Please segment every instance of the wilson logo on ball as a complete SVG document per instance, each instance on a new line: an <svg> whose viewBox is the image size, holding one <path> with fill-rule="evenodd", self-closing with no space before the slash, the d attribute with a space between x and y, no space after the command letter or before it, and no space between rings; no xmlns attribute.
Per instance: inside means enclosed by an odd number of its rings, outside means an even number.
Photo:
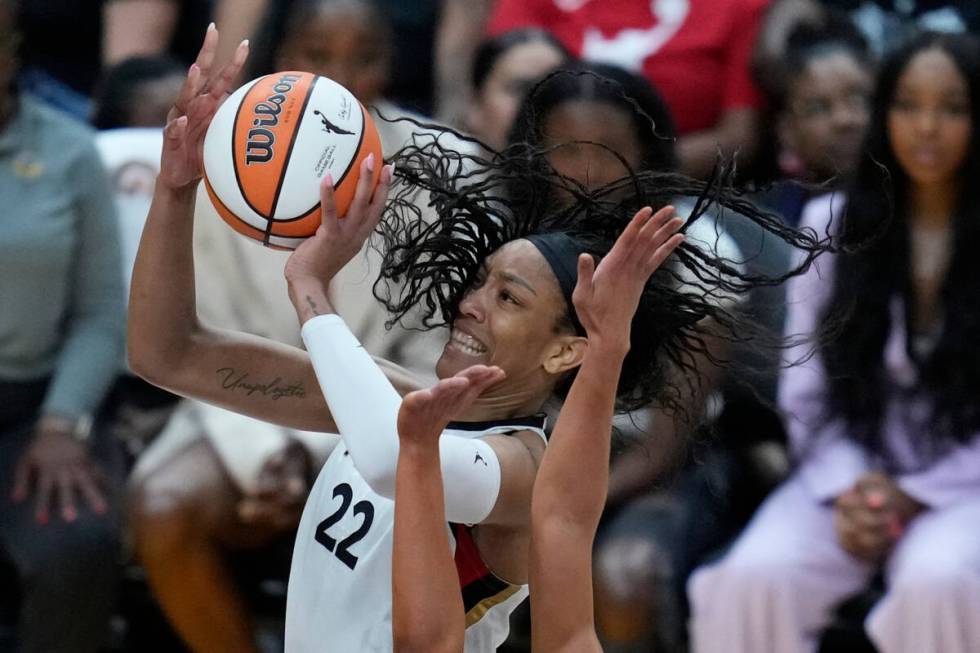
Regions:
<svg viewBox="0 0 980 653"><path fill-rule="evenodd" d="M252 120L253 129L249 130L246 148L246 166L255 163L267 163L273 156L273 146L275 142L275 133L268 128L278 126L282 105L286 102L288 93L293 90L293 85L300 80L301 76L293 74L284 74L279 78L279 82L271 89L275 92L265 100L256 104L253 113L256 117Z"/></svg>
<svg viewBox="0 0 980 653"><path fill-rule="evenodd" d="M327 173L333 177L338 214L345 214L354 193L361 162L373 151L378 162L382 160L380 137L369 114L348 90L329 79L304 72L286 71L253 80L234 92L218 110L208 130L204 146L205 187L219 215L235 230L268 246L291 249L316 232L320 222L319 185Z"/></svg>

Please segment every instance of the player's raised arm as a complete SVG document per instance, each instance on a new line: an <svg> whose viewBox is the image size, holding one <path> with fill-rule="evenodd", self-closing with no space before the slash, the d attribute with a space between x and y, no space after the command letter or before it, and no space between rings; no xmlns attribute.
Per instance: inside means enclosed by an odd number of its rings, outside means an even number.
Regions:
<svg viewBox="0 0 980 653"><path fill-rule="evenodd" d="M651 274L684 239L676 233L683 221L673 217L673 209L668 206L655 214L648 208L640 210L597 268L591 256L583 254L579 259L578 282L572 298L576 312L588 335L588 350L562 408L534 484L532 504L532 536L530 570L532 602L533 647L536 653L551 651L601 651L594 627L591 553L595 534L606 497L611 429L615 398L623 361L629 349L631 321L644 287Z"/></svg>
<svg viewBox="0 0 980 653"><path fill-rule="evenodd" d="M248 42L240 44L232 62L217 72L212 66L218 43L218 31L211 26L195 64L191 66L178 100L168 116L161 162L161 169L134 267L128 325L128 352L130 364L136 373L159 386L263 420L306 430L336 430L306 353L300 349L242 333L210 329L197 320L192 246L194 202L202 173L203 141L210 121L248 55ZM348 217L357 220L366 217L352 210ZM399 391L406 390L396 382Z"/></svg>
<svg viewBox="0 0 980 653"><path fill-rule="evenodd" d="M504 374L498 367L473 366L450 378L442 380L431 388L410 393L405 398L398 413L398 432L400 444L397 466L392 570L393 576L393 640L395 653L459 653L463 651L465 616L458 576L448 539L444 503L444 492L440 462L440 437L448 422L462 411L487 387L499 381Z"/></svg>

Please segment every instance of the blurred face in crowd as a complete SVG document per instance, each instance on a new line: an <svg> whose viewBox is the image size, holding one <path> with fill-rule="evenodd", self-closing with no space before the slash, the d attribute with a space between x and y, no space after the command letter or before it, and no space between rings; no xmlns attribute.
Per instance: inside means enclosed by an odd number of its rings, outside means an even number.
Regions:
<svg viewBox="0 0 980 653"><path fill-rule="evenodd" d="M895 157L914 185L925 186L954 180L967 155L972 139L972 118L969 87L967 81L954 62L942 49L934 47L924 50L912 58L898 80L888 113L887 124L889 140Z"/></svg>
<svg viewBox="0 0 980 653"><path fill-rule="evenodd" d="M825 53L810 60L800 77L790 83L785 110L780 118L778 127L781 143L798 157L808 178L822 181L836 175L850 173L856 165L870 116L870 100L873 83L871 71L849 52L840 49Z"/></svg>
<svg viewBox="0 0 980 653"><path fill-rule="evenodd" d="M308 20L292 21L277 59L277 67L281 70L301 70L325 76L346 87L364 104L372 103L380 98L388 81L390 61L390 37L384 25L380 23L373 11L365 2L345 1L323 2Z"/></svg>
<svg viewBox="0 0 980 653"><path fill-rule="evenodd" d="M481 87L477 89L467 118L468 129L479 139L498 150L506 146L509 132L516 116L520 103L524 96L537 80L563 63L565 58L562 52L550 43L541 40L523 43L512 47L499 57Z"/></svg>
<svg viewBox="0 0 980 653"><path fill-rule="evenodd" d="M547 115L543 129L543 146L550 150L546 155L549 163L560 174L575 180L591 191L624 176L629 172L613 152L618 153L632 169L641 167L642 154L632 118L625 109L605 103L588 100L575 100L555 106Z"/></svg>

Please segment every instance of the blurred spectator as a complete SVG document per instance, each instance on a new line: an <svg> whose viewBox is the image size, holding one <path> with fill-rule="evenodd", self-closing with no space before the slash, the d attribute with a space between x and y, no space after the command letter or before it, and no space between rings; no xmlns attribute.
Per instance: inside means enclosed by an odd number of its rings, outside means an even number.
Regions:
<svg viewBox="0 0 980 653"><path fill-rule="evenodd" d="M768 124L775 137L769 139L771 153L759 157L756 178L765 182L785 180L804 182L777 184L762 200L792 225L798 224L802 208L815 192L823 193L838 186L849 177L858 161L869 119L874 70L871 56L861 35L845 18L831 19L823 28L804 23L799 25L790 37L788 48L778 67L778 82L772 85L779 90L771 99L768 110L772 117Z"/></svg>
<svg viewBox="0 0 980 653"><path fill-rule="evenodd" d="M107 435L98 409L117 371L122 354L123 310L117 226L106 176L88 130L22 94L15 84L20 36L16 30L16 8L12 0L1 0L0 7L0 192L3 201L0 259L4 272L0 286L0 529L0 602L18 606L13 632L19 651L44 653L96 651L105 640L113 605L119 543L118 485L121 479L121 456Z"/></svg>
<svg viewBox="0 0 980 653"><path fill-rule="evenodd" d="M980 334L977 298L980 277L975 254L980 238L977 131L980 124L980 46L974 37L924 34L889 57L883 65L873 102L867 150L846 193L846 211L841 218L842 197L813 200L802 221L820 233L830 229L847 253L862 243L864 249L823 260L791 285L787 334L813 334L820 324L837 325L837 338L820 343L815 356L806 361L807 345L788 351L788 361L802 364L786 369L779 395L799 464L794 474L766 502L725 558L698 571L689 583L694 651L806 653L816 650L817 637L836 603L863 587L877 570L883 570L888 591L865 621L865 629L881 653L964 653L980 649L980 539L975 525L980 516L980 413L977 408L980 372L975 343Z"/></svg>
<svg viewBox="0 0 980 653"><path fill-rule="evenodd" d="M482 42L475 53L471 78L474 91L465 122L470 133L492 148L499 150L506 146L509 133L522 100L533 84L547 73L569 60L571 56L561 43L550 33L538 28L522 28L501 34Z"/></svg>
<svg viewBox="0 0 980 653"><path fill-rule="evenodd" d="M538 26L551 30L568 48L584 59L611 63L642 74L665 96L676 124L679 137L677 148L682 171L705 178L714 166L719 150L729 154L738 151L740 159L750 161L757 145L758 113L762 100L750 75L750 60L766 0L610 0L588 2L560 0L498 0L489 23L491 35L517 27Z"/></svg>

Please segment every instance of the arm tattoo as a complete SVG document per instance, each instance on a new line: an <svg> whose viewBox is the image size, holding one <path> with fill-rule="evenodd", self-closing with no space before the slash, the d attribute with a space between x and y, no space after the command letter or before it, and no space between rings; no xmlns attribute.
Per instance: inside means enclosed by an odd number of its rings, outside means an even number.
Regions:
<svg viewBox="0 0 980 653"><path fill-rule="evenodd" d="M216 371L223 389L233 392L239 391L251 396L257 393L263 396L270 397L275 401L284 398L305 398L306 392L301 382L289 383L278 377L266 383L252 381L249 377L249 372L243 372L230 367L223 367Z"/></svg>
<svg viewBox="0 0 980 653"><path fill-rule="evenodd" d="M319 311L316 303L311 296L307 295L306 298L307 303L313 315L316 316L322 315Z"/></svg>

